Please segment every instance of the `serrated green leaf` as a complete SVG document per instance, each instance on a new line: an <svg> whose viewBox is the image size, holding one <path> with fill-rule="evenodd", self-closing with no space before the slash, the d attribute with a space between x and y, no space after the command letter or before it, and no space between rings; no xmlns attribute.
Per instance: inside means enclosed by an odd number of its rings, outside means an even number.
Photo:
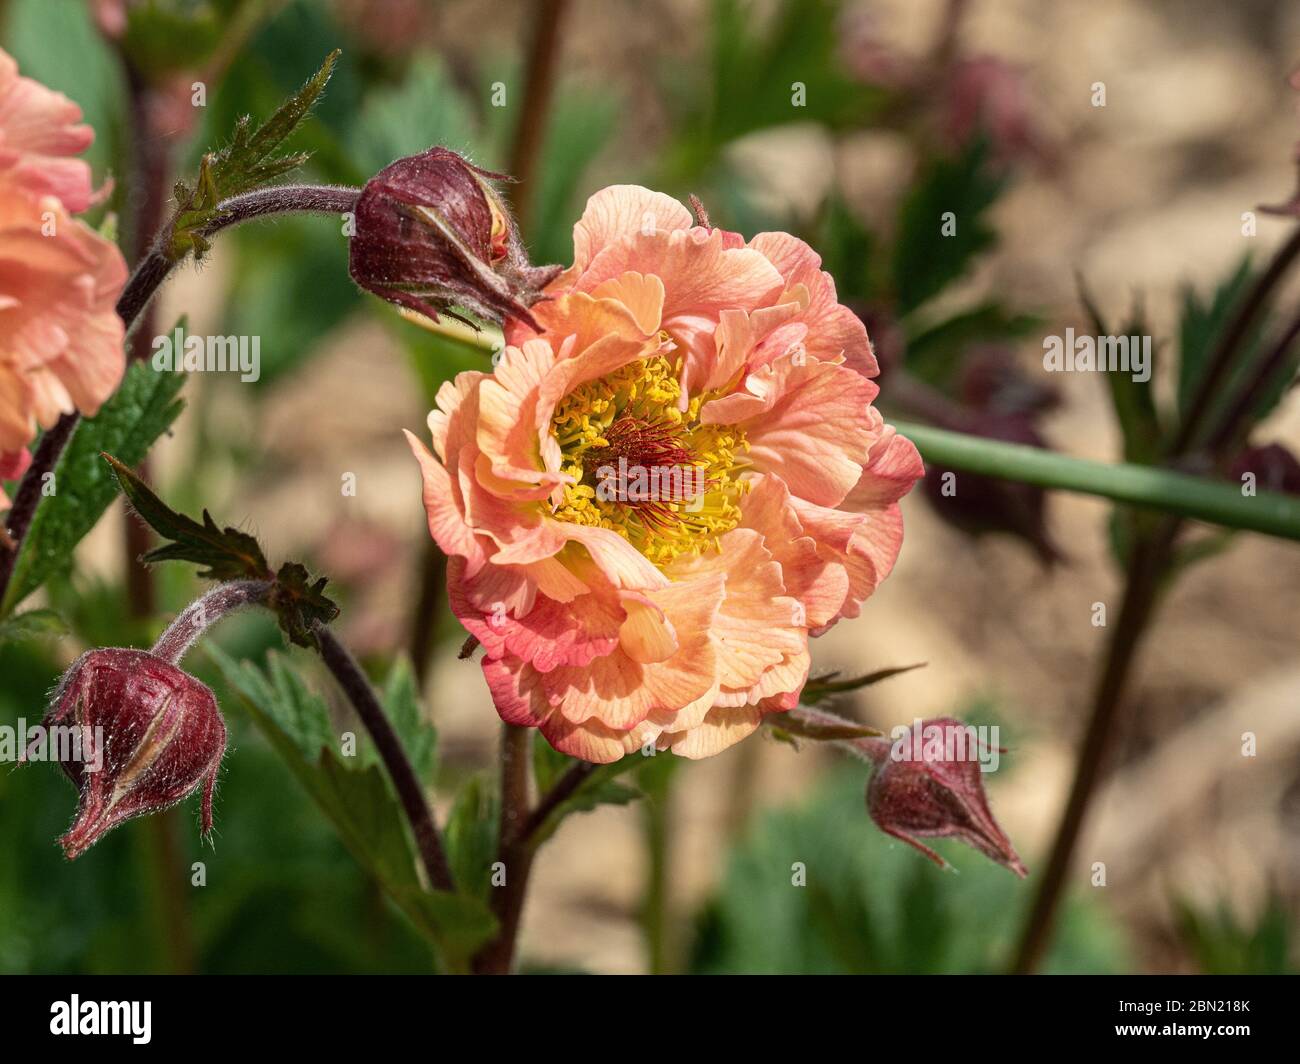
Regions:
<svg viewBox="0 0 1300 1064"><path fill-rule="evenodd" d="M462 971L475 951L493 935L497 923L484 902L468 895L426 890L420 882L416 858L401 809L379 765L373 762L346 765L335 752L336 741L322 699L309 691L293 669L280 655L268 655L269 675L250 663L238 663L211 645L206 649L265 736L331 823L349 852L374 878L415 927L435 945L446 967Z"/></svg>
<svg viewBox="0 0 1300 1064"><path fill-rule="evenodd" d="M260 546L252 535L231 527L219 529L205 508L202 524L170 508L124 463L108 452L104 456L123 492L140 518L168 542L148 552L142 560L149 564L166 560L188 561L205 567L198 575L203 578L215 580L252 579L270 579L270 571Z"/></svg>
<svg viewBox="0 0 1300 1064"><path fill-rule="evenodd" d="M902 206L892 270L899 314L904 316L966 273L976 255L992 246L997 236L984 215L1004 189L1004 178L987 168L988 148L986 140L976 140L956 158L936 158L922 173ZM945 236L945 215L952 214L953 232Z"/></svg>
<svg viewBox="0 0 1300 1064"><path fill-rule="evenodd" d="M52 609L37 609L28 611L0 621L0 643L32 639L44 636L59 636L65 634L70 630L61 616Z"/></svg>
<svg viewBox="0 0 1300 1064"><path fill-rule="evenodd" d="M118 485L99 456L102 451L113 451L127 464L139 464L156 439L169 429L185 404L177 397L185 379L183 374L158 374L145 362L130 366L117 392L105 403L96 417L79 422L54 471L55 493L41 500L15 563L12 579L0 609L0 616L8 613L54 574L70 566L74 548L93 527L116 496Z"/></svg>
<svg viewBox="0 0 1300 1064"><path fill-rule="evenodd" d="M197 574L202 578L220 581L240 579L268 580L272 577L261 546L254 537L233 527L219 528L205 508L202 524L170 508L125 465L111 455L103 455L137 514L167 542L145 554L142 559L147 564L171 560L190 562L205 567ZM293 644L306 647L316 646L315 628L332 622L339 613L337 605L323 593L328 580L324 576L312 581L305 567L295 562L285 562L276 573L266 604L276 613L281 628Z"/></svg>
<svg viewBox="0 0 1300 1064"><path fill-rule="evenodd" d="M176 261L192 251L200 259L208 246L202 231L214 221L218 204L224 200L267 184L301 165L308 158L304 152L274 158L272 154L289 137L309 113L327 85L341 51L336 49L327 56L319 69L264 122L254 131L248 115L237 122L229 144L219 151L206 153L201 160L197 183L193 190L182 183L177 184L177 206L172 228L171 257Z"/></svg>
<svg viewBox="0 0 1300 1064"><path fill-rule="evenodd" d="M418 778L427 785L433 783L437 759L437 730L425 715L417 681L408 660L403 657L397 660L389 671L381 697L385 711L397 735Z"/></svg>

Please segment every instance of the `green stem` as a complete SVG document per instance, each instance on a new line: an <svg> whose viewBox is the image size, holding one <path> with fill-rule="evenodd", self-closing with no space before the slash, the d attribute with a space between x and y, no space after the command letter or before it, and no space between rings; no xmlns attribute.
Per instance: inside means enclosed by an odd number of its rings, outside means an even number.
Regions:
<svg viewBox="0 0 1300 1064"><path fill-rule="evenodd" d="M670 807L672 789L671 781L658 794L647 797L643 803L642 814L648 863L645 895L641 914L649 971L653 975L671 974L676 966L670 900Z"/></svg>
<svg viewBox="0 0 1300 1064"><path fill-rule="evenodd" d="M912 423L894 421L899 432L914 442L925 460L957 470L1049 488L1089 494L1140 507L1158 510L1215 524L1300 541L1300 498L1266 490L1252 496L1242 495L1240 487L1162 468L1119 463L1108 464L1067 456L1039 448L1001 442Z"/></svg>

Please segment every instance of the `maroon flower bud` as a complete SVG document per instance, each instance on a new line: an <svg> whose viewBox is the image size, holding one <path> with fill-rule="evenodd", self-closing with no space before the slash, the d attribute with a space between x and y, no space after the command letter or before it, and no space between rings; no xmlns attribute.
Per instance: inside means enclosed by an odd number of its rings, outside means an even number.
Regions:
<svg viewBox="0 0 1300 1064"><path fill-rule="evenodd" d="M507 207L490 181L504 177L475 167L447 148L435 147L423 153L397 160L376 174L363 189L355 206L355 229L350 248L350 274L359 286L385 299L432 318L448 313L457 304L490 321L518 318L537 328L527 308L540 299L542 290L561 270L561 266L533 267L529 262Z"/></svg>
<svg viewBox="0 0 1300 1064"><path fill-rule="evenodd" d="M116 826L133 817L162 810L186 797L202 783L202 834L211 832L213 790L226 743L226 728L211 690L175 665L151 653L137 649L105 648L84 653L69 669L58 688L44 723L47 729L57 725L74 727L79 740L60 764L81 793L76 820L60 842L68 859L76 858Z"/></svg>
<svg viewBox="0 0 1300 1064"><path fill-rule="evenodd" d="M984 743L972 727L952 718L937 718L918 723L897 740L867 739L855 742L877 765L865 794L869 813L881 830L913 846L942 867L948 867L942 858L918 839L953 836L1024 878L1027 872L1010 842L993 817L984 792L981 764L989 755L1002 750Z"/></svg>
<svg viewBox="0 0 1300 1064"><path fill-rule="evenodd" d="M1231 479L1241 482L1245 474L1252 473L1256 480L1255 487L1260 490L1271 490L1300 496L1300 463L1288 449L1277 443L1248 447L1237 456L1230 466L1229 473Z"/></svg>

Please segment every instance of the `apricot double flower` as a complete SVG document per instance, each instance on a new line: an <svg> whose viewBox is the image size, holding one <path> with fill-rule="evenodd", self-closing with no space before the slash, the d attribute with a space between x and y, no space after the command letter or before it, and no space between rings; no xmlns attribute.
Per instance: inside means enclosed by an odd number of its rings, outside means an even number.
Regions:
<svg viewBox="0 0 1300 1064"><path fill-rule="evenodd" d="M508 723L539 728L556 749L587 761L610 762L650 744L692 758L710 756L754 732L765 715L794 707L809 672L809 639L857 613L894 564L903 538L898 502L924 472L917 451L874 410L876 363L862 322L837 301L835 285L811 247L786 233L763 233L751 239L696 223L682 203L638 186L613 186L594 195L574 231L574 265L551 282L530 312L535 323L508 321L506 346L493 372L465 372L443 386L429 420L433 452L407 433L422 472L430 533L448 556L451 608L485 650L482 667L498 712Z"/></svg>

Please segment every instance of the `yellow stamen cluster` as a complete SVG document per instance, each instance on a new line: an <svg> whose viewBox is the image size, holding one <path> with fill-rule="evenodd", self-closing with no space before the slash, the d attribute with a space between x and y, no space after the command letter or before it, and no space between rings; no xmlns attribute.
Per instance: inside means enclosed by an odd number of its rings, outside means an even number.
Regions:
<svg viewBox="0 0 1300 1064"><path fill-rule="evenodd" d="M564 499L554 512L556 519L611 529L624 537L657 566L665 566L680 554L698 554L717 549L719 537L740 523L740 500L749 485L739 477L747 463L742 454L749 449L742 430L734 426L699 424L700 407L716 396L705 393L691 398L685 411L678 409L680 393L676 361L658 355L632 363L605 377L579 386L558 404L553 419L553 430L562 452L562 470L576 480L564 488ZM687 500L663 494L647 502L601 496L596 469L616 465L620 456L632 467L668 453L679 455L693 484L702 484L704 491Z"/></svg>

